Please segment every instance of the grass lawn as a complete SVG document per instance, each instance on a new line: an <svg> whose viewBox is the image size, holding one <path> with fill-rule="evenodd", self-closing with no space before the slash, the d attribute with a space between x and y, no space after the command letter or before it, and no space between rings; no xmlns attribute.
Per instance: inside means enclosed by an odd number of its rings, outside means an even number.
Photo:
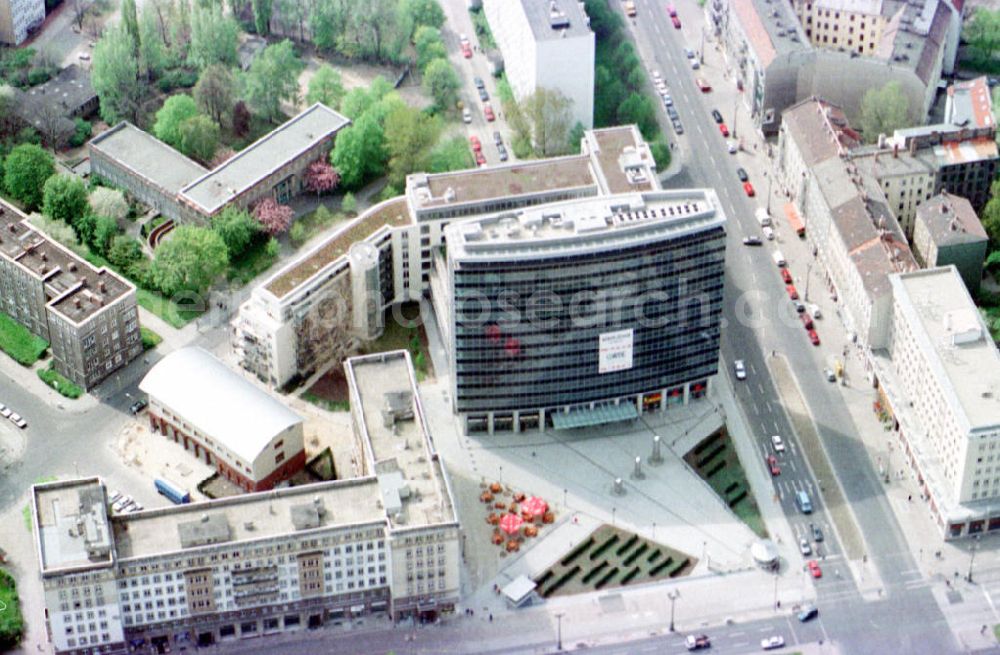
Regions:
<svg viewBox="0 0 1000 655"><path fill-rule="evenodd" d="M165 298L158 293L143 289L137 288L137 304L156 315L173 327L178 329L182 328L189 322L200 315L205 311L205 307L182 308L172 301Z"/></svg>
<svg viewBox="0 0 1000 655"><path fill-rule="evenodd" d="M374 353L409 349L418 381L422 381L433 374L426 351L427 345L426 336L421 326L412 327L400 323L393 318L392 311L385 316L385 328L382 336L368 345L365 349L366 353ZM404 318L419 317L419 307L417 303L404 303L399 311Z"/></svg>
<svg viewBox="0 0 1000 655"><path fill-rule="evenodd" d="M276 253L267 252L268 239L256 239L239 258L231 262L227 274L228 280L240 284L246 284L273 265L277 258Z"/></svg>
<svg viewBox="0 0 1000 655"><path fill-rule="evenodd" d="M83 395L84 390L55 370L50 366L49 368L38 370L37 374L42 381L65 397L71 399L76 399Z"/></svg>
<svg viewBox="0 0 1000 655"><path fill-rule="evenodd" d="M30 366L40 359L49 346L48 342L33 334L6 314L0 312L0 348L21 365Z"/></svg>
<svg viewBox="0 0 1000 655"><path fill-rule="evenodd" d="M0 649L7 651L13 650L20 640L23 632L23 621L14 578L7 571L0 571Z"/></svg>
<svg viewBox="0 0 1000 655"><path fill-rule="evenodd" d="M310 391L306 391L300 395L302 399L328 411L350 411L350 401L331 400L320 396Z"/></svg>
<svg viewBox="0 0 1000 655"><path fill-rule="evenodd" d="M149 350L155 347L162 342L162 337L154 331L141 325L140 330L143 347L144 350Z"/></svg>

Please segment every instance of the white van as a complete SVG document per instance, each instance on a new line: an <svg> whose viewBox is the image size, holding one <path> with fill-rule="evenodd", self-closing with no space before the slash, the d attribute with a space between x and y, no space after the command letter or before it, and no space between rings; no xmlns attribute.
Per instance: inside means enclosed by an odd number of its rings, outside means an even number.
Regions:
<svg viewBox="0 0 1000 655"><path fill-rule="evenodd" d="M772 257L775 263L779 267L783 267L786 265L786 261L783 256L783 255L779 250L775 250L772 254Z"/></svg>
<svg viewBox="0 0 1000 655"><path fill-rule="evenodd" d="M774 233L771 227L767 226L762 226L762 232L767 240L774 240Z"/></svg>
<svg viewBox="0 0 1000 655"><path fill-rule="evenodd" d="M771 225L771 218L766 208L757 208L755 215L757 220L762 227Z"/></svg>
<svg viewBox="0 0 1000 655"><path fill-rule="evenodd" d="M807 305L809 312L813 319L822 319L822 313L820 307L815 304L811 303Z"/></svg>

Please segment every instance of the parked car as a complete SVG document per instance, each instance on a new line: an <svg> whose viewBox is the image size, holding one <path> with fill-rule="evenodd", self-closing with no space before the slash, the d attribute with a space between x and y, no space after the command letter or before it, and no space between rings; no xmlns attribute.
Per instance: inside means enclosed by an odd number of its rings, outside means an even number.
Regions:
<svg viewBox="0 0 1000 655"><path fill-rule="evenodd" d="M749 178L747 171L743 167L739 167L736 172L738 177L741 182L747 182Z"/></svg>
<svg viewBox="0 0 1000 655"><path fill-rule="evenodd" d="M677 135L682 135L684 132L683 126L679 120L675 119L672 123L673 127Z"/></svg>
<svg viewBox="0 0 1000 655"><path fill-rule="evenodd" d="M810 313L814 319L822 319L822 314L821 310L819 306L811 303L808 308Z"/></svg>
<svg viewBox="0 0 1000 655"><path fill-rule="evenodd" d="M480 139L475 135L470 135L469 138L470 146L474 152L481 152L482 148Z"/></svg>
<svg viewBox="0 0 1000 655"><path fill-rule="evenodd" d="M673 101L671 95L667 93L662 94L663 103L665 107L669 107L673 106Z"/></svg>
<svg viewBox="0 0 1000 655"><path fill-rule="evenodd" d="M785 450L785 446L783 442L782 437L778 435L772 435L771 440L772 444L776 452L782 452Z"/></svg>
<svg viewBox="0 0 1000 655"><path fill-rule="evenodd" d="M464 123L468 124L472 122L472 115L471 111L468 107L464 107L462 111L462 119Z"/></svg>
<svg viewBox="0 0 1000 655"><path fill-rule="evenodd" d="M694 70L699 70L700 68L700 63L698 59L694 58L693 57L690 61L691 68Z"/></svg>
<svg viewBox="0 0 1000 655"><path fill-rule="evenodd" d="M8 418L13 414L12 410L4 405L0 404L0 415L4 418Z"/></svg>
<svg viewBox="0 0 1000 655"><path fill-rule="evenodd" d="M148 401L144 399L139 399L134 402L130 405L129 410L130 414L135 415L139 414L140 412L148 406Z"/></svg>
<svg viewBox="0 0 1000 655"><path fill-rule="evenodd" d="M485 84L481 77L475 76L473 79L475 87L478 89L485 89Z"/></svg>
<svg viewBox="0 0 1000 655"><path fill-rule="evenodd" d="M688 635L685 640L685 645L688 651L692 651L710 648L711 644L710 639L707 635L701 634L703 635Z"/></svg>
<svg viewBox="0 0 1000 655"><path fill-rule="evenodd" d="M745 365L743 360L739 359L734 361L734 368L736 377L738 380L742 380L746 379L747 375Z"/></svg>
<svg viewBox="0 0 1000 655"><path fill-rule="evenodd" d="M694 59L695 57L695 53L692 49L688 48L684 48L684 52L686 57L689 59Z"/></svg>
<svg viewBox="0 0 1000 655"><path fill-rule="evenodd" d="M730 133L726 124L721 122L718 126L719 130L723 137L728 137Z"/></svg>
<svg viewBox="0 0 1000 655"><path fill-rule="evenodd" d="M754 188L750 182L743 182L743 188L745 192L748 197L755 197L755 192Z"/></svg>
<svg viewBox="0 0 1000 655"><path fill-rule="evenodd" d="M736 154L738 150L738 147L735 141L729 141L727 145L728 150L729 154Z"/></svg>
<svg viewBox="0 0 1000 655"><path fill-rule="evenodd" d="M119 513L124 513L128 507L130 507L135 503L131 496L125 495L122 497L112 505L112 510Z"/></svg>
<svg viewBox="0 0 1000 655"><path fill-rule="evenodd" d="M784 638L780 635L773 635L773 636L762 639L761 644L761 648L764 650L771 650L783 647L785 644Z"/></svg>
<svg viewBox="0 0 1000 655"><path fill-rule="evenodd" d="M487 121L492 122L496 119L493 109L488 102L484 104L483 109L484 115Z"/></svg>
<svg viewBox="0 0 1000 655"><path fill-rule="evenodd" d="M666 110L669 117L674 120L677 120L679 117L678 113L675 107L669 106Z"/></svg>
<svg viewBox="0 0 1000 655"><path fill-rule="evenodd" d="M778 464L777 458L773 455L768 455L766 460L770 474L774 477L780 475L780 468Z"/></svg>
<svg viewBox="0 0 1000 655"><path fill-rule="evenodd" d="M676 15L670 17L673 25L676 29L681 29L681 23L679 19Z"/></svg>
<svg viewBox="0 0 1000 655"><path fill-rule="evenodd" d="M662 79L661 76L660 72L658 70L654 70L653 72L652 70L651 76L654 82L654 84L656 84L660 83Z"/></svg>
<svg viewBox="0 0 1000 655"><path fill-rule="evenodd" d="M782 279L785 284L792 284L793 280L792 276L790 272L787 268L782 268L780 272Z"/></svg>
<svg viewBox="0 0 1000 655"><path fill-rule="evenodd" d="M721 114L717 109L712 109L711 114L716 123L723 124L723 118Z"/></svg>
<svg viewBox="0 0 1000 655"><path fill-rule="evenodd" d="M806 308L804 304L800 302L795 302L795 306L797 313L802 313L806 311Z"/></svg>
<svg viewBox="0 0 1000 655"><path fill-rule="evenodd" d="M812 533L813 540L817 542L821 542L824 540L824 536L820 528L814 524L810 523L810 529Z"/></svg>
<svg viewBox="0 0 1000 655"><path fill-rule="evenodd" d="M762 227L762 232L767 240L774 240L774 233L773 229L769 226Z"/></svg>
<svg viewBox="0 0 1000 655"><path fill-rule="evenodd" d="M485 88L481 88L477 90L481 101L489 101L489 95Z"/></svg>
<svg viewBox="0 0 1000 655"><path fill-rule="evenodd" d="M499 158L501 162L505 162L509 160L509 155L506 148L502 143L498 147Z"/></svg>
<svg viewBox="0 0 1000 655"><path fill-rule="evenodd" d="M762 246L763 242L761 238L753 236L743 238L743 244L747 246Z"/></svg>
<svg viewBox="0 0 1000 655"><path fill-rule="evenodd" d="M804 556L808 556L812 554L812 549L810 543L805 537L801 537L799 541L799 547L800 553Z"/></svg>
<svg viewBox="0 0 1000 655"><path fill-rule="evenodd" d="M494 131L493 134L494 143L498 146L504 145L503 144L503 139L501 133L498 131Z"/></svg>
<svg viewBox="0 0 1000 655"><path fill-rule="evenodd" d="M460 39L460 46L462 53L465 58L472 58L472 50L470 42L465 34L460 34L459 41Z"/></svg>
<svg viewBox="0 0 1000 655"><path fill-rule="evenodd" d="M113 490L109 498L109 502L112 506L122 498L123 498L123 494L119 491Z"/></svg>
<svg viewBox="0 0 1000 655"><path fill-rule="evenodd" d="M131 513L138 512L144 510L144 506L137 501L133 501L131 507L126 512Z"/></svg>
<svg viewBox="0 0 1000 655"><path fill-rule="evenodd" d="M836 376L833 370L826 368L824 371L824 376L828 382L836 382Z"/></svg>
<svg viewBox="0 0 1000 655"><path fill-rule="evenodd" d="M483 166L487 164L487 160L481 151L474 151L474 155L477 166Z"/></svg>
<svg viewBox="0 0 1000 655"><path fill-rule="evenodd" d="M704 79L699 77L695 81L697 85L701 92L706 93L711 92L711 86Z"/></svg>
<svg viewBox="0 0 1000 655"><path fill-rule="evenodd" d="M786 285L786 291L788 295L791 300L797 300L799 297L797 290L794 285L788 284L790 285Z"/></svg>
<svg viewBox="0 0 1000 655"><path fill-rule="evenodd" d="M12 412L8 419L17 427L21 429L25 429L28 425L26 421L18 414Z"/></svg>
<svg viewBox="0 0 1000 655"><path fill-rule="evenodd" d="M820 346L820 339L817 332L813 329L808 330L808 335L812 345L816 346Z"/></svg>
<svg viewBox="0 0 1000 655"><path fill-rule="evenodd" d="M806 330L813 329L814 325L811 317L807 313L803 313L799 315L802 322Z"/></svg>
<svg viewBox="0 0 1000 655"><path fill-rule="evenodd" d="M806 622L818 616L818 609L813 605L805 605L802 609L797 615L798 620L801 622Z"/></svg>

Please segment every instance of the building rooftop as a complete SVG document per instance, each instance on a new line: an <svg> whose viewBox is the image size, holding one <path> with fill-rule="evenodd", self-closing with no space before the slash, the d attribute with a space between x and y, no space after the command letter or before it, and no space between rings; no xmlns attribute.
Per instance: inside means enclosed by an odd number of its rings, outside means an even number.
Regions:
<svg viewBox="0 0 1000 655"><path fill-rule="evenodd" d="M591 130L585 133L584 143L593 158L605 192L614 194L635 191L648 191L660 187L655 176L656 165L650 150L635 125Z"/></svg>
<svg viewBox="0 0 1000 655"><path fill-rule="evenodd" d="M249 494L218 500L162 508L113 517L112 525L118 560L178 552L215 543L231 543L272 538L312 529L365 524L385 524L385 516L378 504L377 485L374 479L367 478L311 484L285 489Z"/></svg>
<svg viewBox="0 0 1000 655"><path fill-rule="evenodd" d="M782 122L785 129L794 140L802 154L806 167L811 167L823 161L836 157L859 143L861 137L849 126L846 116L840 107L817 98L809 98L796 103L782 112Z"/></svg>
<svg viewBox="0 0 1000 655"><path fill-rule="evenodd" d="M72 323L79 324L99 312L106 306L135 289L130 283L105 268L98 269L32 226L27 218L18 209L0 200L0 255L24 267L35 277L44 281L44 289L49 307Z"/></svg>
<svg viewBox="0 0 1000 655"><path fill-rule="evenodd" d="M989 128L995 126L990 89L985 75L969 81L952 84L948 89L944 122L963 127Z"/></svg>
<svg viewBox="0 0 1000 655"><path fill-rule="evenodd" d="M452 224L446 230L449 257L457 260L522 257L527 253L534 257L550 254L556 256L568 249L621 247L634 240L648 237L651 233L680 235L692 230L720 225L725 222L713 193L706 190L685 190L625 194L578 199L494 215L487 218Z"/></svg>
<svg viewBox="0 0 1000 655"><path fill-rule="evenodd" d="M75 64L71 64L57 73L54 77L42 84L17 92L16 112L23 120L32 124L41 130L43 118L52 108L56 108L59 114L66 118L66 124L71 128L73 123L67 119L91 102L96 109L97 96L91 84L90 75L88 71Z"/></svg>
<svg viewBox="0 0 1000 655"><path fill-rule="evenodd" d="M573 0L519 0L536 41L553 40L565 38L577 37L592 33L587 16L583 8L583 3Z"/></svg>
<svg viewBox="0 0 1000 655"><path fill-rule="evenodd" d="M170 195L175 194L186 185L207 172L205 168L159 140L128 122L122 122L91 140L88 145L89 149L98 151L139 176L152 182Z"/></svg>
<svg viewBox="0 0 1000 655"><path fill-rule="evenodd" d="M144 392L157 399L185 420L248 463L253 462L274 436L293 425L303 422L301 418L272 396L230 369L204 349L197 347L186 347L169 354L152 367L138 386Z"/></svg>
<svg viewBox="0 0 1000 655"><path fill-rule="evenodd" d="M987 241L988 237L970 202L964 197L941 193L927 200L916 209L917 220L924 223L933 241L939 247L966 243Z"/></svg>
<svg viewBox="0 0 1000 655"><path fill-rule="evenodd" d="M213 170L202 175L181 189L181 196L204 213L211 215L262 179L319 142L329 137L351 122L346 117L320 103L316 103L249 146Z"/></svg>
<svg viewBox="0 0 1000 655"><path fill-rule="evenodd" d="M387 517L395 527L416 526L456 522L452 495L426 425L413 368L407 351L400 350L346 359L344 365L352 399L352 414L356 406L361 421L355 424L360 431L367 468L376 473L380 493Z"/></svg>
<svg viewBox="0 0 1000 655"><path fill-rule="evenodd" d="M108 566L112 563L113 542L107 515L107 502L104 486L97 477L35 485L32 489L32 511L42 576L52 573Z"/></svg>
<svg viewBox="0 0 1000 655"><path fill-rule="evenodd" d="M813 0L813 4L820 8L853 13L860 13L874 15L880 15L882 10L883 0Z"/></svg>
<svg viewBox="0 0 1000 655"><path fill-rule="evenodd" d="M940 53L944 46L951 19L951 10L943 0L884 0L882 12L888 22L876 47L876 56L892 65L910 68L924 84L936 83L932 76L940 73L937 66Z"/></svg>
<svg viewBox="0 0 1000 655"><path fill-rule="evenodd" d="M949 396L948 401L964 414L972 430L1000 425L1000 355L986 326L955 267L947 266L898 275L891 278L895 299L914 332L915 337L930 360L934 373Z"/></svg>
<svg viewBox="0 0 1000 655"><path fill-rule="evenodd" d="M356 242L364 240L385 226L400 226L411 223L405 197L401 196L372 207L356 219L346 225L327 240L302 257L283 268L261 285L276 297L281 299L328 265L345 256L351 245Z"/></svg>
<svg viewBox="0 0 1000 655"><path fill-rule="evenodd" d="M754 52L762 67L767 68L779 54L784 54L798 50L810 50L811 46L800 26L798 18L794 13L789 3L775 2L768 0L735 0L728 5L738 15L739 24L743 26L750 48Z"/></svg>

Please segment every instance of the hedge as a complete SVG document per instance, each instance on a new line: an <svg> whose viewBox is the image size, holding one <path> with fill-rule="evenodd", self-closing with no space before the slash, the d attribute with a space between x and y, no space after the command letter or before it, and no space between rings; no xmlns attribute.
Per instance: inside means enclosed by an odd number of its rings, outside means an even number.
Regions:
<svg viewBox="0 0 1000 655"><path fill-rule="evenodd" d="M9 316L0 311L0 348L16 361L24 366L30 366L40 359L48 348L48 342L32 333Z"/></svg>

